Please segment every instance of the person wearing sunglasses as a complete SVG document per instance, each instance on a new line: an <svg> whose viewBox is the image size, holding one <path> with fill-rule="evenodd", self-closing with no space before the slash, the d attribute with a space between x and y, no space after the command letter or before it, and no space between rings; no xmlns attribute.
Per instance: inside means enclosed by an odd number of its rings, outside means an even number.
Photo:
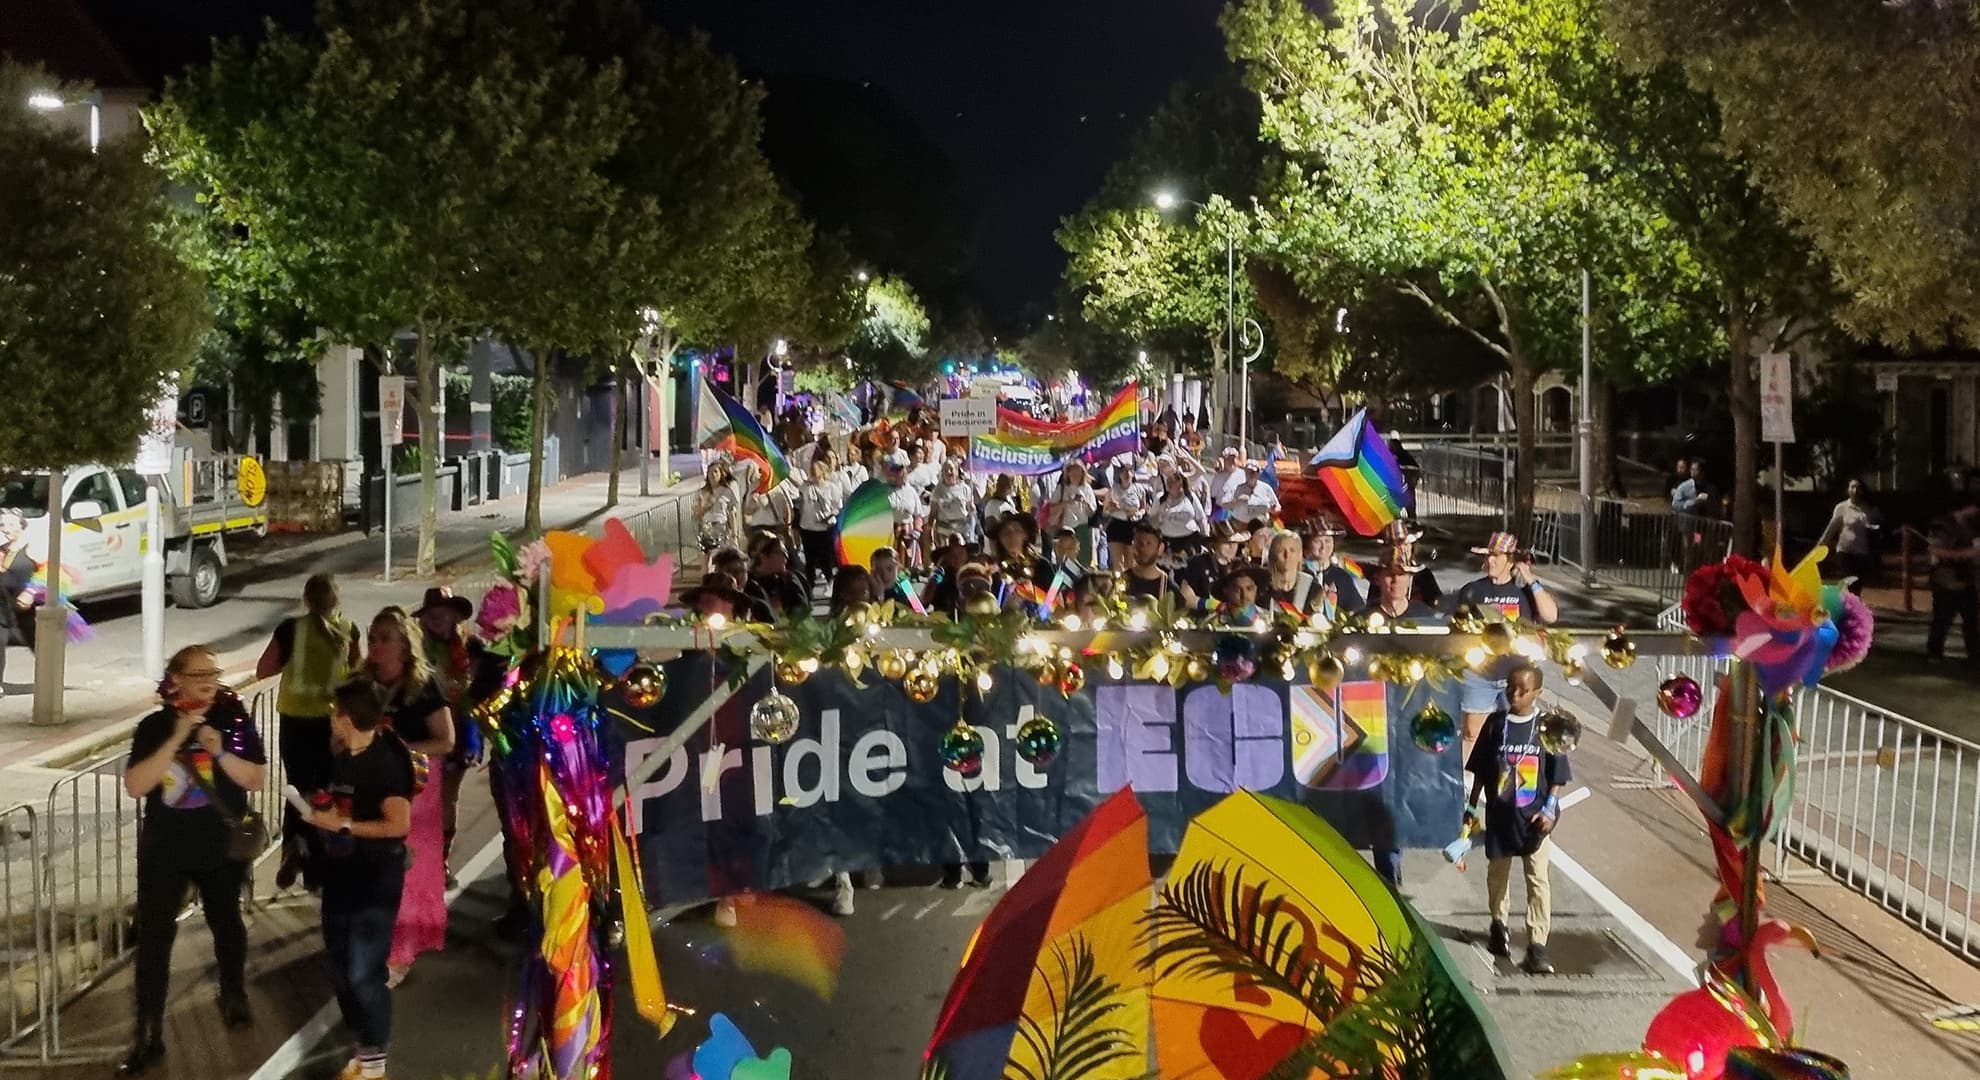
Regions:
<svg viewBox="0 0 1980 1080"><path fill-rule="evenodd" d="M249 865L234 836L248 816L248 793L264 784L266 755L255 723L240 699L224 685L216 654L206 645L192 645L178 651L169 662L159 688L161 707L138 723L123 775L127 794L144 802L136 881L135 964L136 1035L130 1052L117 1069L120 1076L141 1075L164 1056L163 1031L171 953L188 886L196 889L211 936L218 973L220 1018L229 1029L251 1023L244 981L246 934L241 912L241 891Z"/></svg>

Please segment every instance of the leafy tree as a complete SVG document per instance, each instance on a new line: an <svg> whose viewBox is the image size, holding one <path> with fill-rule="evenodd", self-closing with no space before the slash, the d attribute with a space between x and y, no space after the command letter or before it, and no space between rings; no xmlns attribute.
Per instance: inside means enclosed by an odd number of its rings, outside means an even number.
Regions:
<svg viewBox="0 0 1980 1080"><path fill-rule="evenodd" d="M865 288L866 313L846 350L855 374L860 378L915 383L925 382L933 373L933 365L928 361L927 342L930 326L929 317L914 289L901 279L885 276L870 279Z"/></svg>
<svg viewBox="0 0 1980 1080"><path fill-rule="evenodd" d="M1980 141L1980 9L1969 0L1862 2L1855 0L1807 0L1788 8L1755 0L1610 0L1604 5L1614 31L1637 63L1677 65L1693 86L1709 94L1724 120L1718 134L1727 154L1751 168L1754 181L1826 258L1849 301L1837 315L1846 329L1901 345L1907 341L1980 340L1980 158L1972 150Z"/></svg>
<svg viewBox="0 0 1980 1080"><path fill-rule="evenodd" d="M568 227L557 212L565 192L545 192L545 175L570 174L552 161L566 147L579 162L589 159L601 123L595 105L618 90L617 74L529 63L506 11L460 0L322 0L314 37L273 30L258 48L221 42L210 64L170 84L165 100L150 116L156 158L178 179L194 185L222 225L244 237L235 256L287 293L316 323L383 356L402 329L412 332L412 400L420 418L422 497L417 568L430 573L434 561L436 464L444 450L435 417L441 352L450 341L498 323L497 302L515 295L507 276L526 272L505 258L552 259L548 250L519 255L510 230L529 231L535 214L550 213L549 230Z"/></svg>
<svg viewBox="0 0 1980 1080"><path fill-rule="evenodd" d="M146 166L134 144L114 141L95 152L73 133L60 130L26 105L31 92L57 92L74 97L81 88L60 86L38 69L7 63L0 70L0 203L0 313L0 364L9 387L0 398L0 461L10 467L60 469L84 463L129 461L168 377L187 368L211 316L202 278L175 251L164 178Z"/></svg>

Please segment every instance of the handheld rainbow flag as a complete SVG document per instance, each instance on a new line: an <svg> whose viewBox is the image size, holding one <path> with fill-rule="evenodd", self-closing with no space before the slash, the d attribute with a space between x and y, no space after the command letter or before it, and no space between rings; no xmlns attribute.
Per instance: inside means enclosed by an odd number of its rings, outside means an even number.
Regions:
<svg viewBox="0 0 1980 1080"><path fill-rule="evenodd" d="M884 480L868 480L855 489L845 502L839 521L838 547L841 564L870 567L873 554L882 547L890 546L894 539L894 520L890 497L892 489Z"/></svg>
<svg viewBox="0 0 1980 1080"><path fill-rule="evenodd" d="M1373 536L1400 516L1407 494L1401 467L1384 439L1372 429L1363 408L1311 460L1349 527L1360 536Z"/></svg>
<svg viewBox="0 0 1980 1080"><path fill-rule="evenodd" d="M728 420L734 454L756 460L763 465L756 488L757 493L765 493L790 477L791 470L782 451L749 411L740 402L708 383L704 383L704 389L713 395Z"/></svg>

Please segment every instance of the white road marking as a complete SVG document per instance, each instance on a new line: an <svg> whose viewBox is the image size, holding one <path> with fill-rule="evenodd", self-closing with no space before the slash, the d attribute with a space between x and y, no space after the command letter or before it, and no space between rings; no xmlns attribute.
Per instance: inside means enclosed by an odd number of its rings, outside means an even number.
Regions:
<svg viewBox="0 0 1980 1080"><path fill-rule="evenodd" d="M897 903L887 910L887 912L881 916L883 920L892 918L906 906L904 902L902 903Z"/></svg>
<svg viewBox="0 0 1980 1080"><path fill-rule="evenodd" d="M335 998L327 1002L269 1056L265 1062L250 1075L249 1080L282 1080L298 1070L312 1048L322 1041L341 1020ZM501 858L502 838L499 831L469 861L456 876L461 885L446 894L446 902L450 908L469 884L477 880L490 865Z"/></svg>
<svg viewBox="0 0 1980 1080"><path fill-rule="evenodd" d="M1697 963L1687 952L1650 923L1557 844L1550 861L1662 961L1681 979L1691 986L1698 986ZM1560 805L1564 811L1591 796L1591 789L1582 786L1561 798Z"/></svg>
<svg viewBox="0 0 1980 1080"><path fill-rule="evenodd" d="M932 911L941 906L943 901L937 900L920 909L914 916L915 920L920 920Z"/></svg>

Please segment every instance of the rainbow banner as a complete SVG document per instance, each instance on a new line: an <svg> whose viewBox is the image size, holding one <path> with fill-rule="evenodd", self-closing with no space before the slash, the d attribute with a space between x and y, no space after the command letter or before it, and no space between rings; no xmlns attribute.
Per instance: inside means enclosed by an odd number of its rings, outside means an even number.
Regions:
<svg viewBox="0 0 1980 1080"><path fill-rule="evenodd" d="M1349 527L1360 536L1373 536L1399 516L1408 496L1402 472L1394 453L1369 424L1363 408L1314 457L1310 464L1318 467L1320 478Z"/></svg>
<svg viewBox="0 0 1980 1080"><path fill-rule="evenodd" d="M971 437L969 467L974 472L1039 476L1059 471L1070 461L1099 462L1140 450L1140 411L1137 385L1130 381L1099 414L1089 419L1067 423L1042 422L1001 408L996 434Z"/></svg>
<svg viewBox="0 0 1980 1080"><path fill-rule="evenodd" d="M710 383L704 382L704 390L713 395L728 423L731 452L738 456L754 459L764 466L759 475L756 491L762 494L789 479L791 470L782 451L745 406Z"/></svg>

